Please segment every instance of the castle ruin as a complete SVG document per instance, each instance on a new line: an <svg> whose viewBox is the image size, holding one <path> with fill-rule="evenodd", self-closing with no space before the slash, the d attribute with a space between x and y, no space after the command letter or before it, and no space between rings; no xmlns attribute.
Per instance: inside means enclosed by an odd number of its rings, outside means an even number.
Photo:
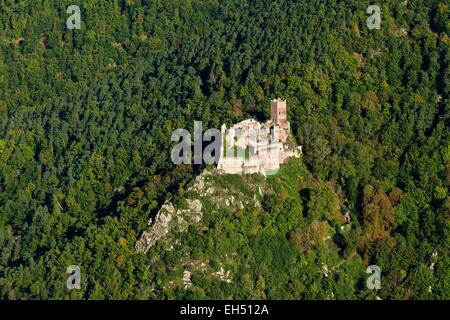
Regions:
<svg viewBox="0 0 450 320"><path fill-rule="evenodd" d="M222 145L217 170L222 173L237 174L244 174L259 173L265 175L275 174L279 169L281 164L285 162L289 157L301 155L301 147L293 148L288 145L288 141L290 130L290 124L287 118L287 113L286 100L278 99L270 100L271 118L263 124L253 119L248 119L236 124L229 128L224 124L221 128Z"/></svg>

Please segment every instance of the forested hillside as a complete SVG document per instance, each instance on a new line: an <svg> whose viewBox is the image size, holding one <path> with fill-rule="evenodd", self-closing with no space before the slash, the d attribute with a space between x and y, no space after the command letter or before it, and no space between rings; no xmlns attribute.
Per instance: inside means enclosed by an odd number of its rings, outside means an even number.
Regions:
<svg viewBox="0 0 450 320"><path fill-rule="evenodd" d="M180 298L365 299L450 299L449 219L450 215L450 118L449 114L450 6L445 0L381 1L381 30L369 30L366 25L368 1L357 0L171 0L81 1L81 30L66 29L67 8L73 1L40 1L6 0L0 1L0 299L149 299ZM287 99L293 136L304 151L302 161L291 163L270 183L274 191L263 198L261 209L245 208L238 214L210 215L205 230L192 228L180 238L182 252L168 251L161 243L146 253L137 253L134 245L166 199L182 206L185 201L186 188L203 169L198 166L174 166L170 160L171 134L176 128L192 129L194 120L202 120L204 129L253 117L263 120L269 116L268 100L279 96ZM237 247L246 257L230 262L235 282L230 283L209 277L192 278L195 287L171 286L170 270L180 276L175 256L209 259L217 270L217 249L232 253ZM382 289L376 292L365 289L365 268L374 263L382 269ZM82 273L82 290L66 289L67 266L79 265ZM323 246L308 235L320 233L325 222L333 230L331 242ZM316 271L326 262L348 261L330 277ZM342 232L337 212L348 210L352 218L351 231Z"/></svg>

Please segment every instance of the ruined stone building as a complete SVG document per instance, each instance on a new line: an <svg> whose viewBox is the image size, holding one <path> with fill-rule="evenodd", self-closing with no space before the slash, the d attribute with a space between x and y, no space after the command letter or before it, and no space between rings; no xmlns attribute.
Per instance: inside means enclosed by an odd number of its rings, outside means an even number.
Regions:
<svg viewBox="0 0 450 320"><path fill-rule="evenodd" d="M221 132L222 140L221 153L217 168L219 172L232 174L259 173L264 175L268 175L277 172L281 164L288 158L292 156L300 156L302 147L290 148L287 143L290 131L290 124L287 118L287 113L286 100L275 99L270 102L271 118L263 124L253 119L246 120L234 125L228 129L226 125L222 125Z"/></svg>

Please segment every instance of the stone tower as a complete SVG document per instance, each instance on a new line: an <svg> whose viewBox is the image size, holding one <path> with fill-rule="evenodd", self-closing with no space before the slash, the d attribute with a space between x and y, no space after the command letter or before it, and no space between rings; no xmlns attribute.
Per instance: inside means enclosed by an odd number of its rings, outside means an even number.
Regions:
<svg viewBox="0 0 450 320"><path fill-rule="evenodd" d="M279 98L271 100L270 104L271 110L271 120L276 124L283 128L287 127L286 126L287 121L287 117L286 100L283 100Z"/></svg>

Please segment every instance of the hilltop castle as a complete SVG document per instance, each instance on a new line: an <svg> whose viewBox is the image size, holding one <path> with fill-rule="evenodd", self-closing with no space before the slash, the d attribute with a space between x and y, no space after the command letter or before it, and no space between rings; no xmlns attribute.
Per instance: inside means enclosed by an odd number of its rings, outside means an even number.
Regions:
<svg viewBox="0 0 450 320"><path fill-rule="evenodd" d="M271 118L263 124L253 119L246 120L234 125L228 129L224 123L221 128L222 143L220 157L217 168L218 172L234 174L259 173L265 175L269 175L277 172L281 164L288 158L294 156L300 156L301 152L301 147L291 148L287 145L290 131L290 124L287 118L287 113L286 100L278 99L270 100Z"/></svg>

